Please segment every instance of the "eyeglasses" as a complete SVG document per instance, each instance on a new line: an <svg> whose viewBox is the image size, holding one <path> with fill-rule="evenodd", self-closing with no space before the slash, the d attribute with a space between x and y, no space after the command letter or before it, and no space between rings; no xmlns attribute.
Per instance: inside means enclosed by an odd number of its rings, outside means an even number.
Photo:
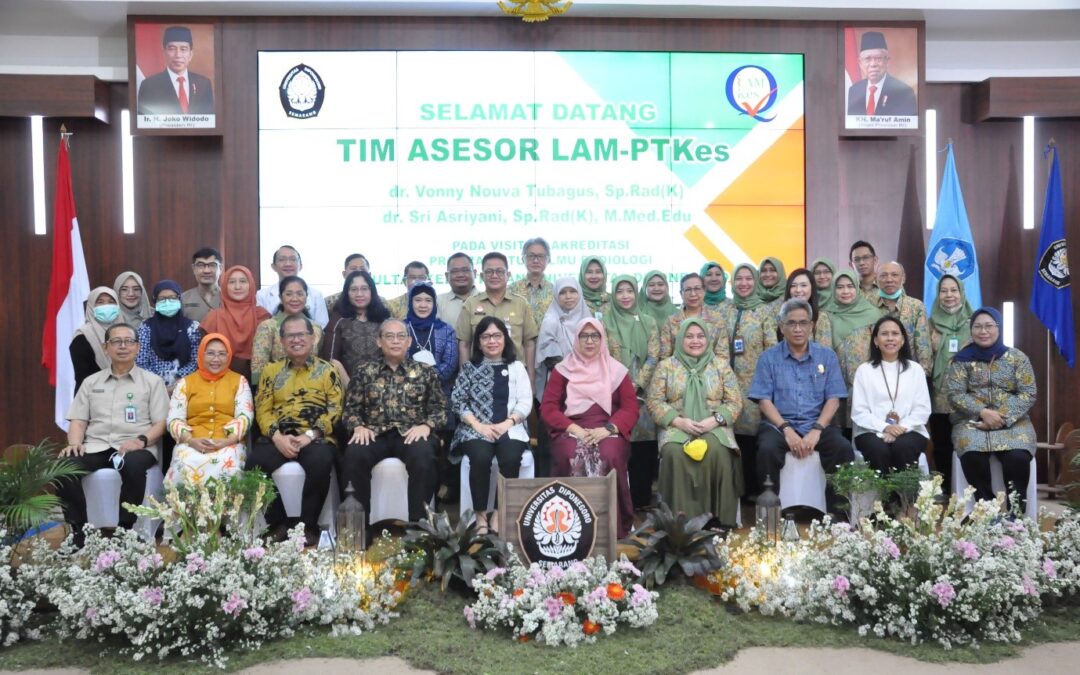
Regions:
<svg viewBox="0 0 1080 675"><path fill-rule="evenodd" d="M383 333L380 337L388 341L393 342L398 342L406 340L409 337L407 333Z"/></svg>
<svg viewBox="0 0 1080 675"><path fill-rule="evenodd" d="M502 341L504 336L500 331L495 333L486 333L479 336L480 341L485 342L491 342Z"/></svg>
<svg viewBox="0 0 1080 675"><path fill-rule="evenodd" d="M549 258L547 254L527 254L524 256L527 261L543 261Z"/></svg>
<svg viewBox="0 0 1080 675"><path fill-rule="evenodd" d="M208 351L203 355L208 359L222 359L228 357L228 353L223 351Z"/></svg>
<svg viewBox="0 0 1080 675"><path fill-rule="evenodd" d="M994 323L979 323L971 325L972 332L980 332L996 330L998 328L998 324Z"/></svg>
<svg viewBox="0 0 1080 675"><path fill-rule="evenodd" d="M856 264L870 261L876 256L870 255L864 255L862 256L856 256L852 258L852 262L856 263Z"/></svg>
<svg viewBox="0 0 1080 675"><path fill-rule="evenodd" d="M693 294L702 293L704 290L704 288L700 286L696 286L694 287L686 287L682 289L682 294Z"/></svg>
<svg viewBox="0 0 1080 675"><path fill-rule="evenodd" d="M489 277L496 277L498 278L505 277L507 273L507 270L503 268L499 268L497 269L487 269L483 270L484 276Z"/></svg>
<svg viewBox="0 0 1080 675"><path fill-rule="evenodd" d="M428 276L424 274L419 275L410 275L406 276L406 281L411 282L422 282L428 280Z"/></svg>
<svg viewBox="0 0 1080 675"><path fill-rule="evenodd" d="M805 330L809 328L812 324L812 322L808 320L796 321L791 321L784 322L785 327L792 330L796 329Z"/></svg>
<svg viewBox="0 0 1080 675"><path fill-rule="evenodd" d="M599 342L601 338L601 333L579 333L579 339L583 342Z"/></svg>
<svg viewBox="0 0 1080 675"><path fill-rule="evenodd" d="M138 340L134 338L111 338L106 342L110 345L114 347L125 346L133 346L138 344Z"/></svg>
<svg viewBox="0 0 1080 675"><path fill-rule="evenodd" d="M216 269L220 263L216 262L196 262L192 264L195 270L209 270Z"/></svg>
<svg viewBox="0 0 1080 675"><path fill-rule="evenodd" d="M290 342L302 340L309 336L314 334L310 332L301 332L299 333L287 333L283 335L283 339Z"/></svg>

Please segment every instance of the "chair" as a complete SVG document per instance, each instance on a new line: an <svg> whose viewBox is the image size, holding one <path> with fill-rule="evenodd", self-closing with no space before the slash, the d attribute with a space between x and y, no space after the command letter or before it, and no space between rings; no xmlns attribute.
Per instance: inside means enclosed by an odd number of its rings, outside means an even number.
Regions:
<svg viewBox="0 0 1080 675"><path fill-rule="evenodd" d="M289 461L273 472L272 476L282 500L286 516L290 518L298 518L301 514L302 494L306 475L302 466L297 461ZM340 502L336 470L332 469L330 479L330 488L318 521L318 525L327 528L333 532L335 525L334 521L337 509Z"/></svg>
<svg viewBox="0 0 1080 675"><path fill-rule="evenodd" d="M816 452L802 458L798 458L789 453L780 472L780 485L779 498L782 507L806 506L825 513L827 509L825 494L826 488L826 475L820 463L820 456Z"/></svg>
<svg viewBox="0 0 1080 675"><path fill-rule="evenodd" d="M86 503L88 523L97 528L114 528L119 525L121 480L119 472L111 468L103 468L95 471L83 477L81 481ZM163 497L163 474L160 465L156 464L146 472L146 484L143 505L148 505L147 499L152 496L159 499ZM146 540L152 541L161 523L161 519L154 519L147 516L138 516L133 529Z"/></svg>
<svg viewBox="0 0 1080 675"><path fill-rule="evenodd" d="M373 467L371 474L371 487L369 524L388 520L409 521L408 498L408 474L404 461L391 457L381 461Z"/></svg>
<svg viewBox="0 0 1080 675"><path fill-rule="evenodd" d="M468 455L463 455L460 465L460 511L462 515L467 511L474 508L471 494L469 477L470 471L470 463ZM535 470L532 452L526 448L522 455L518 476L519 479L533 478ZM499 474L497 460L493 460L491 466L491 479L487 507L487 511L495 510L495 503L497 488L497 479Z"/></svg>
<svg viewBox="0 0 1080 675"><path fill-rule="evenodd" d="M1036 461L1033 455L1030 465L1029 479L1026 492L1026 507L1025 516L1036 521L1038 516L1037 495ZM954 453L952 467L954 492L958 497L962 496L969 484L963 471L959 455ZM992 486L995 493L1004 492L1005 487L1000 460L991 453L991 462L990 462ZM974 507L974 498L969 500L965 507L966 512L970 513Z"/></svg>

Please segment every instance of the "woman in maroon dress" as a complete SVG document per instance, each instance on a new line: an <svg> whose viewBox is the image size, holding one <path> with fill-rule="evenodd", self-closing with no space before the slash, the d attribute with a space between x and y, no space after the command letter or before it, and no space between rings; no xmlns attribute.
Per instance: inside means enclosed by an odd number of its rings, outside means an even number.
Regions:
<svg viewBox="0 0 1080 675"><path fill-rule="evenodd" d="M639 406L634 386L626 367L609 354L603 323L593 318L584 318L577 324L572 352L555 367L547 384L539 412L551 435L552 471L553 476L572 476L571 464L581 449L597 447L601 463L617 473L618 535L622 539L629 533L633 520L633 508L629 490L627 467L630 451L629 435L638 419Z"/></svg>

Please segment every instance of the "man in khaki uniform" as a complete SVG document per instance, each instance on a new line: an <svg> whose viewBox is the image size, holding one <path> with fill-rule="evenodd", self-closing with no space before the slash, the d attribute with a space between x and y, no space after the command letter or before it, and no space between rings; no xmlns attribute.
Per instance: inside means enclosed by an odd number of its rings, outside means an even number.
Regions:
<svg viewBox="0 0 1080 675"><path fill-rule="evenodd" d="M485 255L482 262L482 272L485 291L468 299L461 310L455 330L459 341L459 356L462 363L470 358L474 328L484 316L494 316L505 322L519 359L523 360L528 370L530 381L534 378L534 358L538 329L527 301L522 297L507 293L508 271L508 260L502 253L492 252Z"/></svg>
<svg viewBox="0 0 1080 675"><path fill-rule="evenodd" d="M144 497L147 471L160 460L159 440L164 436L169 401L164 381L158 376L136 366L135 358L139 350L136 331L129 324L119 323L109 327L105 334L105 351L111 362L111 368L87 376L76 395L66 418L71 422L67 437L67 445L59 454L88 472L114 467L119 472L122 481L120 503L142 504ZM80 477L62 482L58 488L66 520L73 531L76 545L81 546L87 517L85 497ZM136 515L121 508L119 526L130 529L135 523Z"/></svg>

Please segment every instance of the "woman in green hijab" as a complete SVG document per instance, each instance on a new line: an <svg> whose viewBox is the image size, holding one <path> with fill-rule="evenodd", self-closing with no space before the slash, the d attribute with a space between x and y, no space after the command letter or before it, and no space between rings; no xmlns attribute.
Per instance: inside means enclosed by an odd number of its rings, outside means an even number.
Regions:
<svg viewBox="0 0 1080 675"><path fill-rule="evenodd" d="M659 270L649 270L642 279L642 286L638 294L638 309L641 314L651 316L658 327L662 326L670 316L678 311L677 307L671 300L669 286L665 274Z"/></svg>
<svg viewBox="0 0 1080 675"><path fill-rule="evenodd" d="M725 359L716 356L709 347L708 327L701 319L689 318L681 324L677 335L675 354L659 363L650 385L646 405L659 428L660 450L659 490L662 499L676 512L682 511L692 518L705 513L712 514L714 523L729 528L737 526L739 498L743 491L743 474L739 450L732 433L732 425L742 410L742 398L735 375Z"/></svg>
<svg viewBox="0 0 1080 675"><path fill-rule="evenodd" d="M758 270L759 275L758 295L771 310L778 322L787 279L783 263L776 257L766 257L759 265Z"/></svg>
<svg viewBox="0 0 1080 675"><path fill-rule="evenodd" d="M607 271L602 259L597 256L590 256L583 259L579 271L579 284L582 290L586 306L592 313L595 318L600 319L610 310L611 298L610 294L606 292L607 280Z"/></svg>
<svg viewBox="0 0 1080 675"><path fill-rule="evenodd" d="M943 275L938 283L937 291L929 319L933 364L931 378L932 412L928 426L933 442L935 467L944 477L943 487L947 495L951 487L951 475L953 447L949 414L953 411L945 393L945 382L952 357L971 341L970 319L974 311L967 300L963 282L953 275Z"/></svg>
<svg viewBox="0 0 1080 675"><path fill-rule="evenodd" d="M618 275L612 281L612 305L602 319L607 335L609 351L613 357L627 367L639 400L643 400L654 371L659 361L660 345L657 324L651 317L640 312L637 307L637 283L631 275ZM641 405L638 420L630 434L631 450L628 469L631 498L635 509L645 508L652 503L652 483L655 477L658 452L655 426L645 407Z"/></svg>
<svg viewBox="0 0 1080 675"><path fill-rule="evenodd" d="M720 307L726 299L726 288L728 277L720 264L713 261L708 261L702 266L699 273L702 276L705 288L705 299L704 301L707 306Z"/></svg>
<svg viewBox="0 0 1080 675"><path fill-rule="evenodd" d="M837 271L836 265L830 260L826 258L818 258L811 264L810 268L818 298L818 306L823 308L832 300L832 289L833 281Z"/></svg>
<svg viewBox="0 0 1080 675"><path fill-rule="evenodd" d="M833 287L833 298L828 308L832 329L832 346L838 357L848 391L848 399L841 402L841 409L833 419L841 420L846 437L850 438L851 429L850 408L846 403L850 399L855 372L861 364L869 360L872 328L882 313L860 292L857 278L851 271L845 270L835 275Z"/></svg>

